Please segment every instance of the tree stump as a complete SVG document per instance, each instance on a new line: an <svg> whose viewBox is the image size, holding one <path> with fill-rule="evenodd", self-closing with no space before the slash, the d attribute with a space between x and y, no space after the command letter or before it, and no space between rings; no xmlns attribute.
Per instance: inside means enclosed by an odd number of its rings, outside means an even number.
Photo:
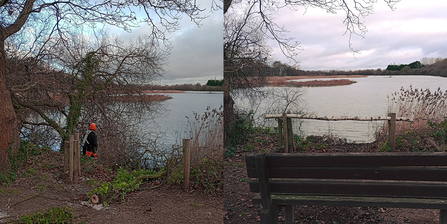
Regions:
<svg viewBox="0 0 447 224"><path fill-rule="evenodd" d="M99 195L94 194L91 196L91 200L93 204L98 204L101 200L101 199Z"/></svg>

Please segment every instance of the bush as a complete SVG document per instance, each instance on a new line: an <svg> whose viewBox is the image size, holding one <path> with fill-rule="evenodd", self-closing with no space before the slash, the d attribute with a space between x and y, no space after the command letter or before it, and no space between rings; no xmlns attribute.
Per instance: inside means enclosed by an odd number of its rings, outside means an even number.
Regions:
<svg viewBox="0 0 447 224"><path fill-rule="evenodd" d="M229 121L226 127L225 126L225 131L227 135L226 143L226 147L229 148L229 147L238 145L243 144L246 139L248 138L249 134L254 132L253 123L253 113L251 112L247 114L241 113L235 113L235 115L234 119L230 122Z"/></svg>

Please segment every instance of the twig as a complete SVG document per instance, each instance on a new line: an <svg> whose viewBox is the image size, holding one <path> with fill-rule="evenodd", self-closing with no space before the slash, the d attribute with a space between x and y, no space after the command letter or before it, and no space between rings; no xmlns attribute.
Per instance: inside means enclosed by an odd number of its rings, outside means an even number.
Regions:
<svg viewBox="0 0 447 224"><path fill-rule="evenodd" d="M11 208L18 204L22 203L29 200L40 196L44 193L46 192L46 190L36 195L31 197L15 203L8 207L9 208Z"/></svg>

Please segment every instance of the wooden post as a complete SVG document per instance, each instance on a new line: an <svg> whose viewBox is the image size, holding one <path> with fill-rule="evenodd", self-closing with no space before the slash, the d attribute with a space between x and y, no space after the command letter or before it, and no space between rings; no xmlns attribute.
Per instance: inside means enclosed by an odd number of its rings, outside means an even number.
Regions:
<svg viewBox="0 0 447 224"><path fill-rule="evenodd" d="M284 143L283 130L283 123L282 119L277 119L278 123L279 139L281 147Z"/></svg>
<svg viewBox="0 0 447 224"><path fill-rule="evenodd" d="M74 137L75 136L71 135L69 137L69 169L69 179L70 183L73 183L73 169L74 163L73 154L74 148L73 150L74 142Z"/></svg>
<svg viewBox="0 0 447 224"><path fill-rule="evenodd" d="M285 223L288 224L293 224L294 222L294 205L288 205L286 206L285 207Z"/></svg>
<svg viewBox="0 0 447 224"><path fill-rule="evenodd" d="M440 213L439 218L440 219L439 223L442 224L447 224L447 210L443 209L440 209Z"/></svg>
<svg viewBox="0 0 447 224"><path fill-rule="evenodd" d="M75 133L74 137L73 146L73 155L72 153L73 159L73 181L76 185L78 183L79 175L80 174L79 169L79 155L80 157L79 150L79 133Z"/></svg>
<svg viewBox="0 0 447 224"><path fill-rule="evenodd" d="M184 190L187 190L189 186L190 172L190 147L191 139L183 139L183 159L184 177L184 184L183 186Z"/></svg>
<svg viewBox="0 0 447 224"><path fill-rule="evenodd" d="M289 147L288 152L291 153L289 152L294 152L294 144L293 133L292 120L291 118L287 118L287 122L288 136L288 149Z"/></svg>
<svg viewBox="0 0 447 224"><path fill-rule="evenodd" d="M70 171L69 170L69 154L70 156L69 152L70 154L69 147L69 141L65 141L64 144L64 172Z"/></svg>
<svg viewBox="0 0 447 224"><path fill-rule="evenodd" d="M396 147L396 113L390 113L387 115L391 118L388 122L389 128L389 140L391 147L392 151L395 151Z"/></svg>
<svg viewBox="0 0 447 224"><path fill-rule="evenodd" d="M81 172L80 159L81 154L80 147L80 140L79 136L80 137L79 133L76 133L77 137L77 141L76 150L77 151L76 155L76 159L78 166L77 164L78 168L78 175L81 176Z"/></svg>
<svg viewBox="0 0 447 224"><path fill-rule="evenodd" d="M285 113L283 113L283 122L284 132L283 134L284 138L284 142L285 146L284 147L284 151L285 153L289 153L289 141L288 137L289 138L288 132L289 128L288 130L287 114Z"/></svg>

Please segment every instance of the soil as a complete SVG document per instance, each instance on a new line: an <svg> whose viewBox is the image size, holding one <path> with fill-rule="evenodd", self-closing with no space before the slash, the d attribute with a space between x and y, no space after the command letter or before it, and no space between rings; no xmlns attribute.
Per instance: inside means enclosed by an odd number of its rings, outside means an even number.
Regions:
<svg viewBox="0 0 447 224"><path fill-rule="evenodd" d="M248 182L251 179L247 177L244 156L249 153L272 152L281 152L284 150L280 147L276 136L270 136L263 134L257 134L250 137L251 141L241 146L237 146L238 150L233 156L225 158L224 164L225 168L224 173L225 177L224 184L224 223L260 223L260 216L261 206L257 204L253 204L251 200L258 194L250 192ZM295 223L317 224L364 223L377 223L396 224L411 223L415 224L430 223L439 223L439 210L419 209L386 208L368 207L323 206L322 206L295 206L294 210L295 214ZM373 143L347 143L342 140L323 137L314 137L311 142L322 143L327 147L318 148L309 147L305 150L309 153L344 152L377 152L377 145ZM278 219L279 223L284 223L284 212L282 211ZM249 143L255 146L253 151L246 151L254 147L246 147Z"/></svg>
<svg viewBox="0 0 447 224"><path fill-rule="evenodd" d="M29 165L19 172L22 177L7 186L0 187L0 223L12 220L25 214L30 215L42 211L46 211L52 207L65 207L70 206L74 215L73 223L195 223L199 224L222 223L223 212L222 207L223 195L206 195L202 192L190 189L186 192L178 186L170 185L163 185L157 188L151 188L160 185L159 181L144 182L137 191L127 194L124 199L120 198L110 202L109 206L95 205L88 202L87 192L95 188L95 182L111 181L114 172L105 170L98 161L92 170L92 166L84 166L81 172L80 182L76 184L68 184L66 175L62 171L63 167L60 161L64 161L59 153L49 152L39 156L43 158L27 162ZM48 161L43 163L38 161Z"/></svg>

